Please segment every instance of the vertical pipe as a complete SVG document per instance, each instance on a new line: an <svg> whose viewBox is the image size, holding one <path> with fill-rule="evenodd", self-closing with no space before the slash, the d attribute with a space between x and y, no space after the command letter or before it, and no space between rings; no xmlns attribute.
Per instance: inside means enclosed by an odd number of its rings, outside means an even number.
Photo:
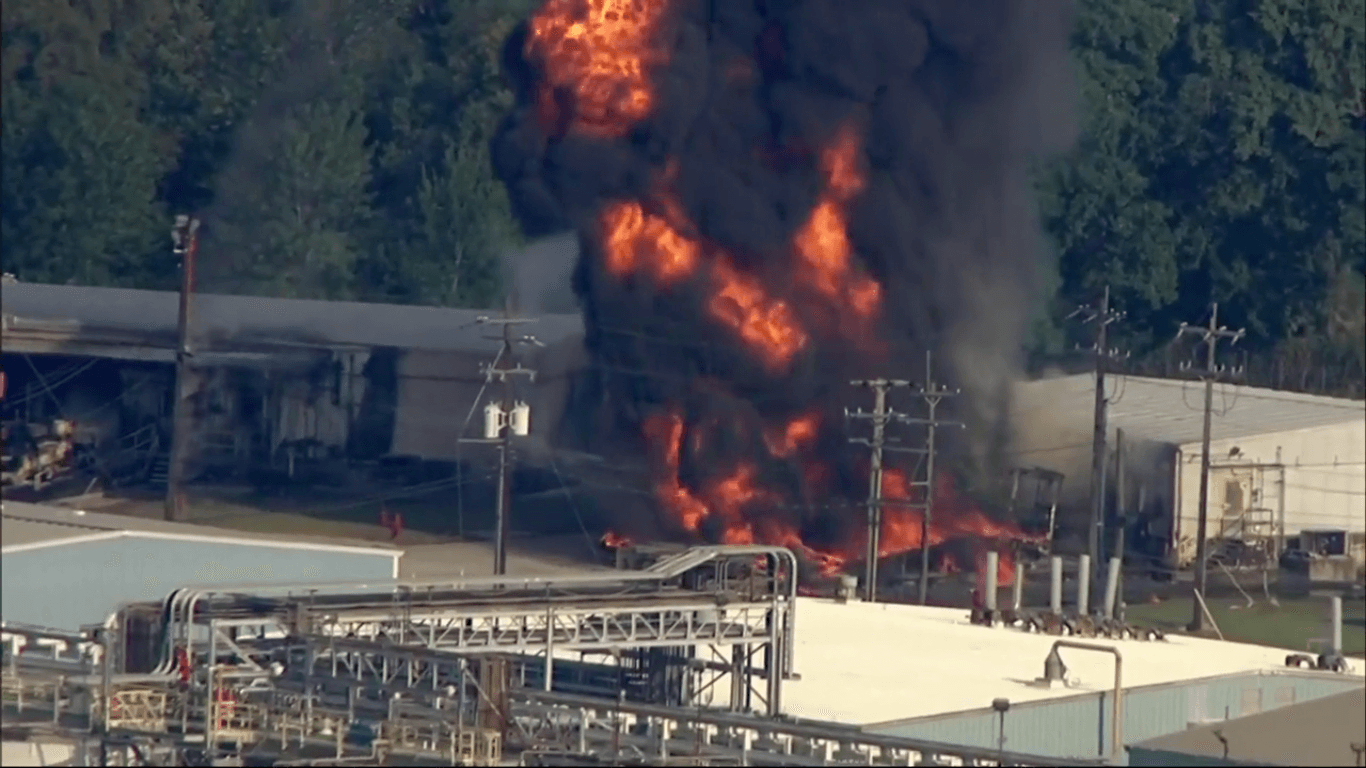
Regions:
<svg viewBox="0 0 1366 768"><path fill-rule="evenodd" d="M1054 615L1060 615L1062 611L1062 596L1063 576L1062 559L1059 555L1050 556L1051 581L1050 586L1050 609Z"/></svg>
<svg viewBox="0 0 1366 768"><path fill-rule="evenodd" d="M1113 762L1118 765L1124 753L1123 734L1123 715L1122 656L1116 648L1112 652L1115 658L1115 680L1112 707L1112 748L1111 752Z"/></svg>
<svg viewBox="0 0 1366 768"><path fill-rule="evenodd" d="M1012 610L1018 612L1022 609L1023 587L1027 572L1027 566L1017 561L1015 575L1012 587Z"/></svg>
<svg viewBox="0 0 1366 768"><path fill-rule="evenodd" d="M1078 564L1077 587L1077 602L1076 607L1078 615L1086 615L1089 609L1090 583L1092 571L1091 564L1091 557L1085 553L1079 556Z"/></svg>
<svg viewBox="0 0 1366 768"><path fill-rule="evenodd" d="M548 605L546 610L547 626L547 634L546 655L544 667L544 690L548 692L552 691L555 624L553 609Z"/></svg>
<svg viewBox="0 0 1366 768"><path fill-rule="evenodd" d="M1103 609L1105 619L1113 618L1115 608L1122 561L1119 556L1110 558Z"/></svg>
<svg viewBox="0 0 1366 768"><path fill-rule="evenodd" d="M218 709L218 699L216 666L217 640L218 633L216 620L210 620L209 625L208 656L206 662L205 731L206 750L210 761L214 759L216 751Z"/></svg>
<svg viewBox="0 0 1366 768"><path fill-rule="evenodd" d="M1330 597L1331 642L1332 646L1331 652L1336 655L1342 653L1342 624L1343 620L1342 607L1342 597L1335 595Z"/></svg>
<svg viewBox="0 0 1366 768"><path fill-rule="evenodd" d="M998 572L999 554L994 550L986 553L985 572L983 576L985 587L985 606L988 611L996 612L997 608Z"/></svg>

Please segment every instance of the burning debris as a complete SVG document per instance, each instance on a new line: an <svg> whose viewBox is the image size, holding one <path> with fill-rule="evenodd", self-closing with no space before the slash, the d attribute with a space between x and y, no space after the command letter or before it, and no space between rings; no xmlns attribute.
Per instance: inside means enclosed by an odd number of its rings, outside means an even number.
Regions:
<svg viewBox="0 0 1366 768"><path fill-rule="evenodd" d="M518 89L518 104L495 143L495 162L527 232L540 235L573 228L583 243L575 279L605 410L598 445L641 446L651 462L658 521L619 520L609 539L617 545L650 528L680 539L785 545L805 554L821 573L835 575L863 555L867 459L848 447L841 427L851 379L870 374L916 377L925 348L937 352L973 402L960 416L987 445L1003 424L1003 392L1036 294L1040 247L1028 193L1029 164L1067 145L1072 128L1066 96L1066 0L730 0L548 0L508 41L505 64ZM977 542L1022 537L1018 528L992 520L946 476L937 479L931 541L923 543L918 492L910 466L885 471L882 557L965 538ZM985 447L959 445L961 459L983 461Z"/></svg>

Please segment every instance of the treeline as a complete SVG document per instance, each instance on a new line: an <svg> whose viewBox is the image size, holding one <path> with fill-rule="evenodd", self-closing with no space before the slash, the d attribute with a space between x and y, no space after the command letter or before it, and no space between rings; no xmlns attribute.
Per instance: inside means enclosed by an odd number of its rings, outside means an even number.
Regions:
<svg viewBox="0 0 1366 768"><path fill-rule="evenodd" d="M177 282L167 226L173 212L200 211L210 227L202 259L206 289L290 296L481 306L499 301L499 255L519 240L503 191L491 174L487 141L512 98L497 69L502 39L536 0L11 0L2 4L0 229L5 271L31 281L170 288ZM1084 136L1072 156L1039 171L1040 204L1057 252L1057 297L1040 323L1034 352L1041 359L1071 345L1067 311L1108 284L1128 319L1116 328L1120 342L1140 355L1161 351L1181 321L1199 322L1214 300L1229 325L1248 327L1249 349L1264 365L1347 371L1347 385L1366 379L1366 29L1358 0L1079 0L1075 51L1082 97ZM1283 380L1327 380L1291 372Z"/></svg>

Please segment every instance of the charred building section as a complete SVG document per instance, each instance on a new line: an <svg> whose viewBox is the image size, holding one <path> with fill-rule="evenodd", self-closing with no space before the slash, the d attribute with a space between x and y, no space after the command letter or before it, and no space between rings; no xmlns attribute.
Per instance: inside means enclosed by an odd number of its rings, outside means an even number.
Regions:
<svg viewBox="0 0 1366 768"><path fill-rule="evenodd" d="M195 297L194 353L188 366L187 477L192 480L263 485L337 483L342 476L380 464L436 471L460 461L476 465L493 461L492 451L461 447L460 437L477 435L483 423L474 418L484 380L480 370L498 351L474 311L340 302L320 302L202 294ZM109 485L165 483L171 434L177 309L176 293L6 282L3 288L6 391L1 402L6 430L6 485L42 486L62 473L42 471L54 456L83 477L98 475ZM534 331L543 346L526 352L528 365L545 369L551 385L525 393L537 409L538 431L549 432L560 415L571 372L554 370L577 359L581 333L577 316L547 316ZM18 472L27 457L33 471Z"/></svg>

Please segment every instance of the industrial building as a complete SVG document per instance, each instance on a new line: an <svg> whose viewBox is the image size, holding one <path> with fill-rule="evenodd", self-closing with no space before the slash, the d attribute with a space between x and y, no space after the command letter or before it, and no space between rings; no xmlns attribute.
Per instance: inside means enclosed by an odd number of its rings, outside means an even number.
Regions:
<svg viewBox="0 0 1366 768"><path fill-rule="evenodd" d="M1199 727L1138 743L1129 747L1130 765L1157 768L1175 768L1181 766L1241 766L1264 765L1289 766L1360 766L1366 763L1366 686L1357 686L1353 690L1263 713L1254 714L1213 725Z"/></svg>
<svg viewBox="0 0 1366 768"><path fill-rule="evenodd" d="M272 536L4 500L0 507L0 616L6 624L24 624L75 632L85 625L102 623L127 603L162 600L168 592L187 585L216 584L264 585L281 582L332 582L370 579L386 585L399 575L402 550L383 544L341 544L333 540Z"/></svg>
<svg viewBox="0 0 1366 768"><path fill-rule="evenodd" d="M100 712L81 702L112 700L105 749L165 750L276 759L424 760L443 763L491 764L519 752L525 765L662 764L665 757L697 764L822 765L851 761L877 765L935 764L1094 765L1126 762L1125 747L1366 687L1360 660L1341 671L1291 668L1285 650L1191 638L1137 639L1069 638L972 623L964 610L797 597L794 557L781 548L711 546L677 551L638 571L563 572L547 575L336 583L316 588L295 584L179 589L145 606L129 606L100 632L82 635L5 626L8 684L24 691L28 718L75 722L77 747Z"/></svg>
<svg viewBox="0 0 1366 768"><path fill-rule="evenodd" d="M1112 655L1062 648L1067 684L1048 686L1040 683L1055 637L1008 628L971 625L961 609L800 599L795 668L800 677L783 688L787 710L791 715L857 724L867 732L991 749L1001 745L1012 752L1071 759L1109 759L1115 756L1113 708L1117 669ZM1187 728L1272 710L1366 686L1363 663L1357 659L1347 675L1287 668L1283 649L1171 635L1162 641L1088 639L1085 643L1119 650L1122 697L1120 743L1125 745L1183 731ZM992 706L1000 699L1010 703L1004 714Z"/></svg>
<svg viewBox="0 0 1366 768"><path fill-rule="evenodd" d="M485 383L483 369L497 356L503 339L481 310L196 294L191 303L189 376L193 439L187 443L189 475L244 475L266 471L291 474L303 466L391 457L443 461L480 454L478 449L463 452L459 438L482 435L483 421L470 417ZM101 455L101 470L132 474L164 461L169 445L179 294L172 292L26 283L7 280L0 286L7 385L3 403L7 423L42 424L58 418L76 423L75 443ZM536 385L518 394L532 406L535 435L548 438L557 426L582 354L582 323L578 315L546 315L518 327L512 362L537 370Z"/></svg>
<svg viewBox="0 0 1366 768"><path fill-rule="evenodd" d="M1208 489L1209 537L1217 542L1237 541L1262 551L1272 562L1287 549L1348 558L1360 569L1366 554L1366 402L1268 390L1230 384L1216 384L1212 418L1211 467ZM1118 467L1114 463L1118 435L1122 430L1126 483L1124 507L1131 517L1130 548L1151 548L1171 566L1184 568L1195 559L1201 458L1203 385L1198 382L1113 375L1107 378L1109 463L1107 481L1113 499ZM1014 407L1018 463L1065 473L1071 515L1084 514L1091 465L1094 383L1092 375L1076 375L1027 382L1017 386ZM1329 580L1350 581L1355 575L1349 565L1337 577Z"/></svg>

